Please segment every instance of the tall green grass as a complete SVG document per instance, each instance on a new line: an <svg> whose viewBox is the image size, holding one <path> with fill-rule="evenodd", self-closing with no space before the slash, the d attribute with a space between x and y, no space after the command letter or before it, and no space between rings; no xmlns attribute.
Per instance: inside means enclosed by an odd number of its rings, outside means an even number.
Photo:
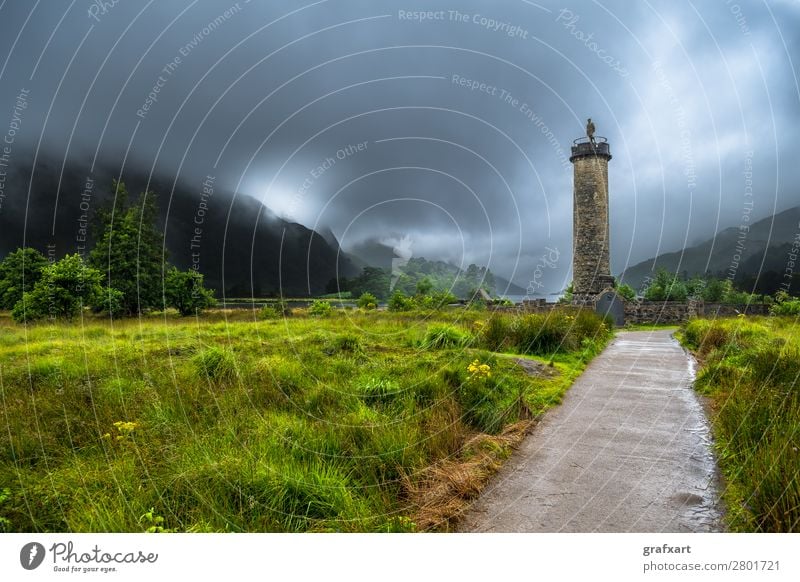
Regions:
<svg viewBox="0 0 800 582"><path fill-rule="evenodd" d="M415 527L408 519L415 511L406 487L434 463L458 454L468 435L498 432L524 415L541 412L562 394L580 368L575 352L565 352L553 378L531 378L509 358L494 355L480 329L489 315L455 310L437 313L333 312L323 319L298 312L290 318L265 318L258 311L210 312L199 319L185 320L166 314L112 322L88 318L82 322L20 326L0 315L0 529L10 531L407 531ZM490 366L490 376L472 377L467 368L475 359ZM557 349L580 345L577 335ZM527 323L528 336L535 336L532 322Z"/></svg>
<svg viewBox="0 0 800 582"><path fill-rule="evenodd" d="M719 461L726 483L724 494L731 528L738 531L800 532L800 379L800 324L789 318L740 318L728 320L694 320L682 328L683 343L698 354L703 364L696 382L697 389L712 398L712 421Z"/></svg>
<svg viewBox="0 0 800 582"><path fill-rule="evenodd" d="M517 315L495 314L481 327L480 340L487 349L498 351L513 351L518 353L545 356L561 353L569 353L579 350L588 341L603 344L611 335L611 325L590 311L564 308L541 314L521 314Z"/></svg>

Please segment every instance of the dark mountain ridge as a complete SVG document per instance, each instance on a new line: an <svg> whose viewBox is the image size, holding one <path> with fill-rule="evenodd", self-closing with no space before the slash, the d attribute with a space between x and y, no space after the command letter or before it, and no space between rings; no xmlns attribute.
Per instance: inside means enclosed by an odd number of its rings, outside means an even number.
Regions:
<svg viewBox="0 0 800 582"><path fill-rule="evenodd" d="M225 191L210 179L194 184L179 181L170 197L173 179L155 175L149 182L149 190L156 194L168 261L182 269L194 266L205 275L206 284L220 295L231 297L256 297L274 295L305 296L323 293L328 281L338 274L353 275L359 270L338 247L330 244L325 237L301 225L279 218L260 202L248 196ZM112 164L105 164L90 174L77 163L67 164L61 177L61 164L45 160L38 163L31 179L31 169L17 164L17 171L7 175L4 204L0 210L0 258L22 245L33 247L54 258L76 252L87 254L92 247L91 224L97 209L113 200L112 179L117 175ZM148 185L147 173L126 170L122 177L133 199Z"/></svg>

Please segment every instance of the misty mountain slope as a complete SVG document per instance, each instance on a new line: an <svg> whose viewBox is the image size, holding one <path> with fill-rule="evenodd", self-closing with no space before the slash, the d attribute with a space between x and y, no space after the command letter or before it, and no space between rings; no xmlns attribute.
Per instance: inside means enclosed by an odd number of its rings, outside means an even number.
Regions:
<svg viewBox="0 0 800 582"><path fill-rule="evenodd" d="M447 282L446 288L453 284L464 292L463 283L469 272L451 263L439 260L427 260L422 257L406 256L407 260L399 260L404 251L387 244L392 238L390 237L384 241L373 239L362 241L349 248L348 253L354 263L366 265L383 269L388 272L415 274L419 277L427 276L442 283ZM501 295L525 295L525 290L512 282L491 272L492 292ZM462 285L457 285L460 280Z"/></svg>
<svg viewBox="0 0 800 582"><path fill-rule="evenodd" d="M682 251L665 253L632 266L619 275L619 279L639 289L647 277L662 267L669 272L682 273L686 272L687 276L701 275L708 271L716 275L721 274L726 276L733 268L737 277L757 273L762 261L770 265L779 265L786 262L785 245L790 244L800 231L800 205L750 224L748 230L732 227L722 230L713 238L691 247L687 247Z"/></svg>
<svg viewBox="0 0 800 582"><path fill-rule="evenodd" d="M156 193L169 261L183 269L195 266L205 275L207 285L229 297L244 297L277 294L300 296L322 293L329 280L337 275L337 260L340 274L353 275L358 271L349 258L309 228L278 218L260 202L250 197L211 189L204 193L202 183L193 186L178 184L170 200L171 180L156 178L150 182L150 189ZM90 195L86 196L87 175L78 164L68 165L58 189L60 165L45 161L38 165L30 189L30 203L26 205L30 169L21 169L11 177L6 188L8 193L0 217L0 257L23 245L23 241L45 253L49 244L53 255L57 257L76 252L88 253L92 241L84 240L97 207L113 199L111 165L95 171ZM125 173L123 179L132 198L136 198L148 182L145 174Z"/></svg>

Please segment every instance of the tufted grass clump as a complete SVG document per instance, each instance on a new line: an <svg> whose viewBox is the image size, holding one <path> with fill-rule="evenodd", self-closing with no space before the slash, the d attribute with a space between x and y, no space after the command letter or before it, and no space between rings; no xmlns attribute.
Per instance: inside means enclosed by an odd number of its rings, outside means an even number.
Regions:
<svg viewBox="0 0 800 582"><path fill-rule="evenodd" d="M586 310L555 309L546 313L508 315L504 314L493 314L480 328L479 339L484 348L496 351L512 351L523 354L546 356L558 353L568 353L581 350L592 343L602 347L611 335L611 327L605 320L594 313Z"/></svg>
<svg viewBox="0 0 800 582"><path fill-rule="evenodd" d="M235 357L230 349L213 346L200 351L193 359L197 374L212 381L218 381L222 382L231 381L235 379L237 375L237 369Z"/></svg>
<svg viewBox="0 0 800 582"><path fill-rule="evenodd" d="M426 330L425 335L421 343L422 348L432 349L461 348L471 345L472 337L468 332L453 325L447 324L433 324Z"/></svg>

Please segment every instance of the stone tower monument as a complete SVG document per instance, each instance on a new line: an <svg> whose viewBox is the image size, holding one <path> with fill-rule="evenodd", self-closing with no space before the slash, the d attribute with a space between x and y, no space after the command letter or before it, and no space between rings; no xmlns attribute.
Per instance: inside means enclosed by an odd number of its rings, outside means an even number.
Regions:
<svg viewBox="0 0 800 582"><path fill-rule="evenodd" d="M573 303L581 305L594 305L598 296L603 290L613 287L613 278L610 271L609 229L608 164L612 157L606 138L594 136L594 126L590 118L587 128L587 137L576 139L573 143L570 160L574 165L573 256Z"/></svg>

